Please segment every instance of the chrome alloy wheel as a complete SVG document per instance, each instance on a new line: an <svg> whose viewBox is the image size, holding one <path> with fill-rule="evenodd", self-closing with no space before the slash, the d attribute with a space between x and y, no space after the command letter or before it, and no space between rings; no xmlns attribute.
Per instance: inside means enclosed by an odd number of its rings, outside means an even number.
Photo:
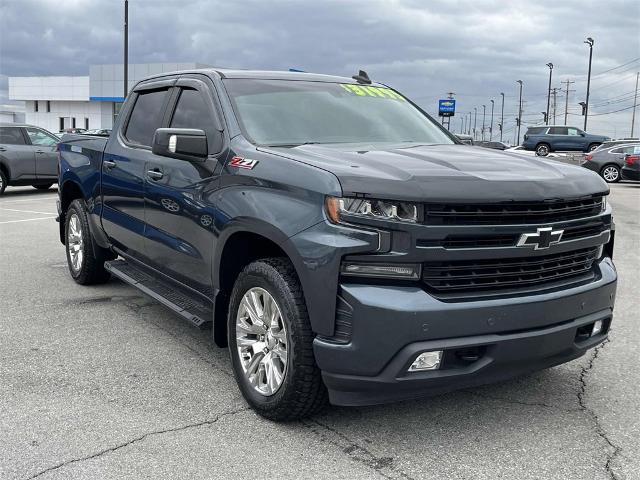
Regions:
<svg viewBox="0 0 640 480"><path fill-rule="evenodd" d="M82 268L84 251L83 253L83 240L81 223L77 214L73 213L69 220L67 244L72 269L77 272Z"/></svg>
<svg viewBox="0 0 640 480"><path fill-rule="evenodd" d="M605 180L610 183L614 182L618 179L619 175L619 172L617 168L613 166L608 166L602 171L602 175Z"/></svg>
<svg viewBox="0 0 640 480"><path fill-rule="evenodd" d="M239 359L246 378L256 391L265 396L273 395L280 388L286 375L288 354L286 330L280 309L275 300L264 288L254 287L247 291L240 302L236 319L236 341Z"/></svg>

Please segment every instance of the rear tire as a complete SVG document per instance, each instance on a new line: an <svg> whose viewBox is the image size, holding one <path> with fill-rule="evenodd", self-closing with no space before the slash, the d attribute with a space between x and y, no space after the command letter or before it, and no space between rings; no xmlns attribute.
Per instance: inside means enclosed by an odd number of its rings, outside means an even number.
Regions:
<svg viewBox="0 0 640 480"><path fill-rule="evenodd" d="M245 267L236 280L230 300L228 319L228 342L234 375L242 394L250 406L263 417L276 421L292 421L315 414L327 404L327 392L316 364L312 346L314 335L311 328L301 286L292 264L286 258L267 258L252 263ZM247 301L251 308L247 309Z"/></svg>
<svg viewBox="0 0 640 480"><path fill-rule="evenodd" d="M0 168L0 194L1 196L4 192L7 186L7 178L3 171Z"/></svg>
<svg viewBox="0 0 640 480"><path fill-rule="evenodd" d="M71 275L75 282L82 285L100 284L109 281L110 274L104 267L104 262L115 257L109 250L98 247L93 240L90 232L87 213L83 200L77 199L72 202L65 214L65 243L68 266Z"/></svg>
<svg viewBox="0 0 640 480"><path fill-rule="evenodd" d="M588 146L587 152L591 152L598 148L601 144L597 143L593 143Z"/></svg>
<svg viewBox="0 0 640 480"><path fill-rule="evenodd" d="M537 145L535 151L536 151L536 155L541 156L546 156L551 152L550 147L547 143L542 143Z"/></svg>
<svg viewBox="0 0 640 480"><path fill-rule="evenodd" d="M616 183L620 181L621 177L621 173L620 169L617 165L613 164L607 164L601 169L600 174L603 179L608 183Z"/></svg>
<svg viewBox="0 0 640 480"><path fill-rule="evenodd" d="M47 190L51 188L53 184L54 183L47 183L49 184L45 184L33 185L33 187L39 190Z"/></svg>

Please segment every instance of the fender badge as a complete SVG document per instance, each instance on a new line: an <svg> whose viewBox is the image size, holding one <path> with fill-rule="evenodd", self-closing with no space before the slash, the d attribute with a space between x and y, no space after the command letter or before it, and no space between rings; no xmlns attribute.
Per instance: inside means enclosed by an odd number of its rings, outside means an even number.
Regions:
<svg viewBox="0 0 640 480"><path fill-rule="evenodd" d="M235 156L229 161L229 166L246 169L252 169L258 164L258 160L248 159L239 156Z"/></svg>

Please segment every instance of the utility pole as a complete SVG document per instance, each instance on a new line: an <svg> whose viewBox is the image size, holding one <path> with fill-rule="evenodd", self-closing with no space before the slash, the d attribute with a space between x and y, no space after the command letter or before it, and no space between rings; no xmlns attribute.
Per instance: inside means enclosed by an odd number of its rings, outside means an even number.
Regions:
<svg viewBox="0 0 640 480"><path fill-rule="evenodd" d="M491 117L489 130L490 136L489 141L493 140L492 139L493 118L494 112L494 105L495 103L493 99L490 100L491 104Z"/></svg>
<svg viewBox="0 0 640 480"><path fill-rule="evenodd" d="M463 133L463 123L464 121L462 117L460 119L461 124L460 133Z"/></svg>
<svg viewBox="0 0 640 480"><path fill-rule="evenodd" d="M631 135L629 136L633 137L634 133L635 116L637 103L638 95L638 81L640 77L640 72L638 72L636 77L636 81L635 92L633 110L632 116L631 131Z"/></svg>
<svg viewBox="0 0 640 480"><path fill-rule="evenodd" d="M473 135L473 139L476 140L476 134L477 116L477 107L474 107L474 118Z"/></svg>
<svg viewBox="0 0 640 480"><path fill-rule="evenodd" d="M503 139L504 119L504 103L505 95L502 91L500 94L502 97L501 115L500 130L500 140L502 143Z"/></svg>
<svg viewBox="0 0 640 480"><path fill-rule="evenodd" d="M590 49L589 54L589 61L588 72L587 87L585 104L584 111L584 124L583 129L586 133L587 128L588 112L589 97L590 89L591 71L592 63L592 55L593 51L594 39L589 37L582 43L588 44Z"/></svg>
<svg viewBox="0 0 640 480"><path fill-rule="evenodd" d="M556 122L556 113L557 95L557 91L560 90L556 87L555 86L552 90L553 102L553 123L555 126ZM548 117L548 112L547 114L547 119Z"/></svg>
<svg viewBox="0 0 640 480"><path fill-rule="evenodd" d="M551 92L552 72L553 68L553 64L551 62L546 64L547 67L549 67L549 82L548 86L547 105L545 118L546 118L545 124L548 125L549 111L550 98Z"/></svg>
<svg viewBox="0 0 640 480"><path fill-rule="evenodd" d="M483 113L482 130L482 141L486 140L485 139L485 123L486 109L486 105L482 104L483 109Z"/></svg>
<svg viewBox="0 0 640 480"><path fill-rule="evenodd" d="M126 98L128 91L128 0L125 0L124 5L124 62L123 60L124 73L123 78L124 76L124 97Z"/></svg>
<svg viewBox="0 0 640 480"><path fill-rule="evenodd" d="M517 80L516 83L519 83L519 105L517 121L517 141L516 146L520 144L520 132L521 128L522 110L522 97L523 81L521 80Z"/></svg>
<svg viewBox="0 0 640 480"><path fill-rule="evenodd" d="M565 107L564 124L566 127L567 123L568 115L569 95L570 91L574 91L569 89L570 85L571 84L576 82L574 81L567 80L563 82L560 82L566 84L565 95Z"/></svg>

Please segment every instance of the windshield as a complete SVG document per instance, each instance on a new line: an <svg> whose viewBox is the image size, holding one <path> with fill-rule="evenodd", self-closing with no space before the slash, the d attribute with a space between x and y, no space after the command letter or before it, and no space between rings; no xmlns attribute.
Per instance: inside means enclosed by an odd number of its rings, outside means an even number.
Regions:
<svg viewBox="0 0 640 480"><path fill-rule="evenodd" d="M449 144L456 143L435 122L423 114L403 97L387 87L306 81L248 79L225 79L225 85L245 133L255 144L292 146L311 143L394 143Z"/></svg>

